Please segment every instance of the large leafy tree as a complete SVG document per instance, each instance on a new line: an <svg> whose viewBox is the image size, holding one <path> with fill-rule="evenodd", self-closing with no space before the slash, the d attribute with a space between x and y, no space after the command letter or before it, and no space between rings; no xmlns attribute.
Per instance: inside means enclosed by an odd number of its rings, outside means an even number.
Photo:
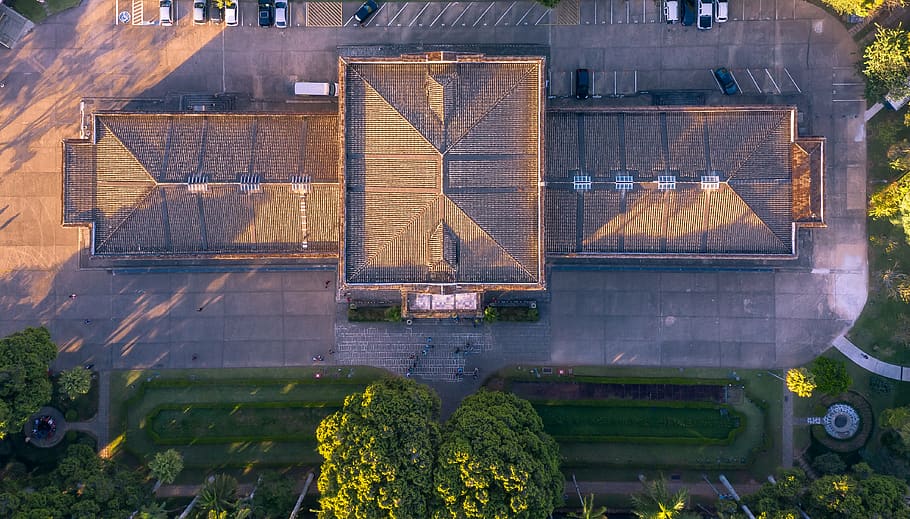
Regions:
<svg viewBox="0 0 910 519"><path fill-rule="evenodd" d="M817 386L813 376L806 368L792 368L786 372L786 383L789 390L800 397L806 398L810 397Z"/></svg>
<svg viewBox="0 0 910 519"><path fill-rule="evenodd" d="M831 395L837 395L847 390L852 384L852 380L847 371L845 363L824 357L818 357L811 365L810 370L818 390L823 393Z"/></svg>
<svg viewBox="0 0 910 519"><path fill-rule="evenodd" d="M906 455L910 454L910 407L906 406L888 409L885 409L880 416L880 424L887 434L883 439L889 448L899 454Z"/></svg>
<svg viewBox="0 0 910 519"><path fill-rule="evenodd" d="M823 0L823 2L831 7L840 14L854 14L860 16L865 16L869 14L881 5L890 4L895 4L900 2L900 0Z"/></svg>
<svg viewBox="0 0 910 519"><path fill-rule="evenodd" d="M439 516L453 518L517 519L546 517L561 502L565 479L559 471L557 443L543 431L543 424L538 414L528 402L511 394L481 390L465 399L446 424L443 442L440 447L435 477L437 491L443 503Z"/></svg>
<svg viewBox="0 0 910 519"><path fill-rule="evenodd" d="M30 416L52 399L52 386L47 373L50 362L54 360L57 354L57 350L46 328L29 328L0 340L0 439L4 438L6 434L19 431Z"/></svg>
<svg viewBox="0 0 910 519"><path fill-rule="evenodd" d="M433 508L433 471L439 440L439 398L433 391L410 380L395 378L372 383L364 392L348 396L342 409L324 419L317 429L318 450L324 459L318 482L320 494L320 518L390 518L430 517Z"/></svg>
<svg viewBox="0 0 910 519"><path fill-rule="evenodd" d="M173 449L168 450L156 453L147 465L152 476L157 479L155 490L162 484L168 484L172 483L183 469L184 466L183 459L180 453Z"/></svg>
<svg viewBox="0 0 910 519"><path fill-rule="evenodd" d="M295 481L273 471L269 471L262 474L262 475L252 500L253 514L258 518L275 519L287 517L294 506L296 496Z"/></svg>
<svg viewBox="0 0 910 519"><path fill-rule="evenodd" d="M863 56L863 73L869 81L869 94L874 97L879 97L889 92L899 97L910 93L910 88L906 85L910 75L910 33L900 28L888 28L880 27L873 42L864 49Z"/></svg>

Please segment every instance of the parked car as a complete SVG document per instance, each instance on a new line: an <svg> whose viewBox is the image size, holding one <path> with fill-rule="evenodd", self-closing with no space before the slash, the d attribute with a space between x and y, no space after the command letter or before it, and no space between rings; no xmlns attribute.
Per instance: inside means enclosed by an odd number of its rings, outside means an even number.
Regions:
<svg viewBox="0 0 910 519"><path fill-rule="evenodd" d="M195 0L193 4L193 23L197 25L201 25L206 23L206 16L207 4L206 0Z"/></svg>
<svg viewBox="0 0 910 519"><path fill-rule="evenodd" d="M589 69L577 69L575 73L575 95L577 99L588 99L590 96L590 85L591 81Z"/></svg>
<svg viewBox="0 0 910 519"><path fill-rule="evenodd" d="M338 97L339 87L338 83L330 82L295 82L294 87L294 94L297 95L320 96L327 96Z"/></svg>
<svg viewBox="0 0 910 519"><path fill-rule="evenodd" d="M239 19L238 6L235 0L231 3L225 5L225 22L227 26L235 26L239 25Z"/></svg>
<svg viewBox="0 0 910 519"><path fill-rule="evenodd" d="M687 26L691 26L695 24L696 14L696 9L695 0L683 0L682 5L683 12L682 17L682 25Z"/></svg>
<svg viewBox="0 0 910 519"><path fill-rule="evenodd" d="M160 0L160 7L159 14L160 22L159 22L161 26L172 26L174 17L173 14L173 5L171 0Z"/></svg>
<svg viewBox="0 0 910 519"><path fill-rule="evenodd" d="M270 1L267 0L265 1L260 0L258 4L259 8L258 23L260 27L269 27L273 24L274 18L273 7Z"/></svg>
<svg viewBox="0 0 910 519"><path fill-rule="evenodd" d="M714 75L723 92L728 95L733 95L738 93L738 86L731 72L723 66L714 70Z"/></svg>
<svg viewBox="0 0 910 519"><path fill-rule="evenodd" d="M679 21L679 4L678 0L665 0L664 5L664 13L667 24L671 24L675 23Z"/></svg>
<svg viewBox="0 0 910 519"><path fill-rule="evenodd" d="M728 19L728 0L716 0L715 7L715 20L719 23L726 22Z"/></svg>
<svg viewBox="0 0 910 519"><path fill-rule="evenodd" d="M708 30L712 28L713 24L713 18L714 4L713 0L698 0L698 22L697 27L701 30Z"/></svg>
<svg viewBox="0 0 910 519"><path fill-rule="evenodd" d="M275 1L275 26L279 28L286 28L288 24L287 21L288 6L287 2L283 0Z"/></svg>
<svg viewBox="0 0 910 519"><path fill-rule="evenodd" d="M221 24L223 21L223 17L224 9L215 5L211 5L209 12L209 19L212 23L217 24Z"/></svg>
<svg viewBox="0 0 910 519"><path fill-rule="evenodd" d="M378 10L378 5L375 0L366 0L361 6L355 14L354 17L357 22L362 25Z"/></svg>

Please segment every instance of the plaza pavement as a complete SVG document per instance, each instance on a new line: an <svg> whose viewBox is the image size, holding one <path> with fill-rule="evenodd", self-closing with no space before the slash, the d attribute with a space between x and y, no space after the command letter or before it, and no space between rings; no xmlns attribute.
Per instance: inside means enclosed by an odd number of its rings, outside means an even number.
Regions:
<svg viewBox="0 0 910 519"><path fill-rule="evenodd" d="M849 327L864 305L867 287L865 220L865 144L861 80L856 75L857 49L840 23L809 3L794 2L785 19L730 21L708 32L658 23L511 27L368 27L264 29L249 27L193 26L183 17L177 27L114 26L112 0L87 0L80 7L48 19L11 51L0 51L0 159L0 335L33 325L48 325L61 350L58 369L91 361L99 369L306 365L316 355L337 347L338 364L372 363L400 371L428 334L451 349L473 340L484 353L463 359L465 372L511 364L574 364L751 367L783 367L802 363L829 347L832 339ZM121 98L161 98L180 92L235 92L249 94L254 109L291 111L327 107L291 98L289 85L296 79L328 80L336 73L337 45L468 43L548 45L552 94L566 96L570 71L583 66L595 70L595 93L699 89L710 104L797 104L804 134L827 136L826 215L829 228L800 233L800 261L780 265L679 268L664 264L598 266L557 264L549 268L549 297L541 300L542 322L534 325L497 325L475 329L468 323L416 323L412 329L403 325L354 325L343 322L333 270L178 268L152 272L79 268L85 232L61 226L61 139L79 136L81 98L116 105ZM718 93L708 69L722 64L740 71L745 95L726 98ZM462 366L440 346L423 376L440 381ZM630 100L604 97L590 104L621 104ZM461 393L475 383L470 380L447 391ZM796 87L783 84L784 71Z"/></svg>

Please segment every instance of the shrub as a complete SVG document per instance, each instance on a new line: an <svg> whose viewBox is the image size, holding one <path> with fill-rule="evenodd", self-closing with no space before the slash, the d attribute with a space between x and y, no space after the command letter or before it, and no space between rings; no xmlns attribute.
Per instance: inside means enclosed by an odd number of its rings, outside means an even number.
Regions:
<svg viewBox="0 0 910 519"><path fill-rule="evenodd" d="M814 390L817 387L812 374L805 368L794 368L787 371L786 378L786 383L789 390L798 396L805 398L811 397Z"/></svg>
<svg viewBox="0 0 910 519"><path fill-rule="evenodd" d="M397 322L401 320L401 306L387 306L361 307L351 304L348 310L348 320L354 322Z"/></svg>
<svg viewBox="0 0 910 519"><path fill-rule="evenodd" d="M70 409L65 412L64 417L67 422L74 422L78 420L78 414L74 409Z"/></svg>
<svg viewBox="0 0 910 519"><path fill-rule="evenodd" d="M852 380L847 371L845 363L837 361L824 357L818 357L811 365L810 370L815 383L818 390L826 394L833 395L839 394L847 390L852 384Z"/></svg>

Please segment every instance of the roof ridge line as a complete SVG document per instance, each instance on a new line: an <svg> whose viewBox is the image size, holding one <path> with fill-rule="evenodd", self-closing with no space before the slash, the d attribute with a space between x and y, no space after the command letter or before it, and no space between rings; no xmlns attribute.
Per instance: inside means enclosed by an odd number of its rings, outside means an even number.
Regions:
<svg viewBox="0 0 910 519"><path fill-rule="evenodd" d="M377 252L368 257L367 260L362 263L362 266L352 273L350 279L358 275L364 270L380 255L391 247L391 244L398 240L404 233L408 229L423 215L432 204L432 202L438 200L440 196L445 196L437 193L430 201L429 203L425 204L421 210L416 212L406 224L400 227L398 231L377 250Z"/></svg>
<svg viewBox="0 0 910 519"><path fill-rule="evenodd" d="M143 172L148 176L150 181L157 185L158 181L154 176L150 174L142 160L138 158L128 145L127 145L113 129L102 120L103 126L107 129L111 136L115 138L117 142L124 150L128 152L133 159L140 165Z"/></svg>
<svg viewBox="0 0 910 519"><path fill-rule="evenodd" d="M772 125L759 142L739 164L740 165L727 176L727 180L733 179L736 175L756 154L758 149L768 142L771 133L778 128L780 122L779 120L777 125ZM781 114L780 118L781 120L785 117Z"/></svg>
<svg viewBox="0 0 910 519"><path fill-rule="evenodd" d="M782 246L792 248L792 244L789 246L781 240L781 239L768 225L765 220L755 209L749 202L745 200L735 188L730 187L730 190L736 198L737 198L756 216L762 227L764 227Z"/></svg>
<svg viewBox="0 0 910 519"><path fill-rule="evenodd" d="M156 185L152 186L138 202L132 206L132 210L129 211L108 234L107 238L100 243L96 249L97 250L111 239L131 216L137 211L139 206L143 203L150 197L151 193L155 192L158 187L157 182Z"/></svg>
<svg viewBox="0 0 910 519"><path fill-rule="evenodd" d="M539 279L539 276L534 276L523 263L516 258L496 239L485 229L464 211L458 203L448 197L447 195L443 194L442 196L458 210L471 224L475 226L489 239L498 246L503 253L524 271L532 279Z"/></svg>
<svg viewBox="0 0 910 519"><path fill-rule="evenodd" d="M465 129L461 136L453 141L446 149L446 153L455 147L462 140L478 125L487 118L492 111L497 108L502 100L513 93L518 86L524 81L527 76L534 71L534 67L530 66L527 66L524 74L522 74L521 78L514 83L511 88L505 91L502 96L498 97L495 102L491 104L490 108L469 127Z"/></svg>

